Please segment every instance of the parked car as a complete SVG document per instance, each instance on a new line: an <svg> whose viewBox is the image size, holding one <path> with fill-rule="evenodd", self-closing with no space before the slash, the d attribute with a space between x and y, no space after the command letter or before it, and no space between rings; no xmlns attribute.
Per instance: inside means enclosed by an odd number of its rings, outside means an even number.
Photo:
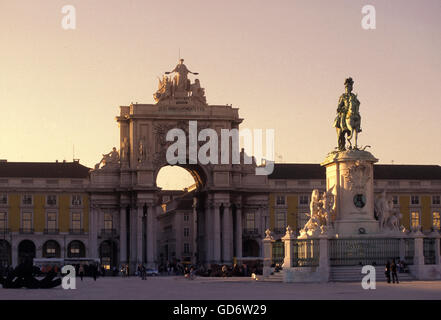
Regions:
<svg viewBox="0 0 441 320"><path fill-rule="evenodd" d="M159 274L158 270L154 269L152 269L148 268L146 271L146 275L149 276L159 276Z"/></svg>

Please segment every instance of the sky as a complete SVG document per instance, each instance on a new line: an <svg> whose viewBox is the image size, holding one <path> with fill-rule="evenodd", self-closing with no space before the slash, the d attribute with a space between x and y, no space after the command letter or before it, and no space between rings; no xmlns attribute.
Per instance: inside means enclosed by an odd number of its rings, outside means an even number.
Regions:
<svg viewBox="0 0 441 320"><path fill-rule="evenodd" d="M80 159L82 164L92 167L114 146L119 147L119 131L115 119L121 105L128 105L132 102L154 103L152 95L157 87L157 77L173 69L181 56L190 70L197 72L209 104L233 104L243 119L242 128L275 129L275 149L277 162L318 163L338 144L333 125L339 96L344 92L344 79L350 76L354 79L354 92L358 94L363 131L359 136L359 144L372 146L369 150L384 164L441 164L441 133L440 118L441 96L441 1L357 0L194 1L100 0L0 0L0 105L2 109L0 144L0 159L11 161L47 161ZM362 7L368 4L374 6L376 13L376 30L362 29ZM64 5L73 5L76 12L76 30L64 30L61 25Z"/></svg>

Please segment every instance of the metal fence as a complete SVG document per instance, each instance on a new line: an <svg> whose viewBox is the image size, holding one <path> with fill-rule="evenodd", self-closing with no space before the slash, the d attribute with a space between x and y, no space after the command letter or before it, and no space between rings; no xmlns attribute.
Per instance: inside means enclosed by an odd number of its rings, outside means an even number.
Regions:
<svg viewBox="0 0 441 320"><path fill-rule="evenodd" d="M343 266L366 265L385 265L388 260L390 261L394 258L398 258L400 255L400 239L333 239L329 241L329 248L330 266Z"/></svg>
<svg viewBox="0 0 441 320"><path fill-rule="evenodd" d="M292 267L314 267L319 265L319 258L320 254L319 249L320 249L319 244L319 240L313 239L300 239L292 241Z"/></svg>
<svg viewBox="0 0 441 320"><path fill-rule="evenodd" d="M272 264L278 264L282 265L284 260L284 243L281 241L276 241L273 243L272 250Z"/></svg>
<svg viewBox="0 0 441 320"><path fill-rule="evenodd" d="M424 259L424 263L429 265L431 264L435 264L435 239L433 238L424 238L423 241L423 247Z"/></svg>
<svg viewBox="0 0 441 320"><path fill-rule="evenodd" d="M414 239L404 239L405 251L405 255L404 259L405 264L409 265L413 265L414 261Z"/></svg>

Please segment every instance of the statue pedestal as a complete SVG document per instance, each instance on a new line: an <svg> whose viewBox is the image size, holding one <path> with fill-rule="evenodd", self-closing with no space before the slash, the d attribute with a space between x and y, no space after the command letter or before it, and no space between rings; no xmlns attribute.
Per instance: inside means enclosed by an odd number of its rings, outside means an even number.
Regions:
<svg viewBox="0 0 441 320"><path fill-rule="evenodd" d="M335 197L335 212L333 232L340 237L343 236L351 236L367 234L374 234L379 232L379 224L374 215L373 165L377 160L370 152L359 150L345 150L347 151L334 152L330 153L321 165L326 167L326 186L327 190L331 190Z"/></svg>

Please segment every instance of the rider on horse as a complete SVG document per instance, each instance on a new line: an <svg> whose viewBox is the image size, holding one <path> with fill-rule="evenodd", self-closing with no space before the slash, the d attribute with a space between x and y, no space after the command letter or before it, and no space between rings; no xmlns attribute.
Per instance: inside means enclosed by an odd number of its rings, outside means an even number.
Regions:
<svg viewBox="0 0 441 320"><path fill-rule="evenodd" d="M345 150L345 141L346 143L345 135L347 134L351 136L348 139L349 143L353 135L361 131L360 125L361 119L360 115L358 111L358 107L360 103L357 98L356 94L352 93L353 84L354 82L351 78L347 78L344 83L345 87L345 93L341 95L339 101L337 109L337 117L335 118L334 125L337 131L338 139L338 150L341 151ZM355 146L356 148L356 141Z"/></svg>

